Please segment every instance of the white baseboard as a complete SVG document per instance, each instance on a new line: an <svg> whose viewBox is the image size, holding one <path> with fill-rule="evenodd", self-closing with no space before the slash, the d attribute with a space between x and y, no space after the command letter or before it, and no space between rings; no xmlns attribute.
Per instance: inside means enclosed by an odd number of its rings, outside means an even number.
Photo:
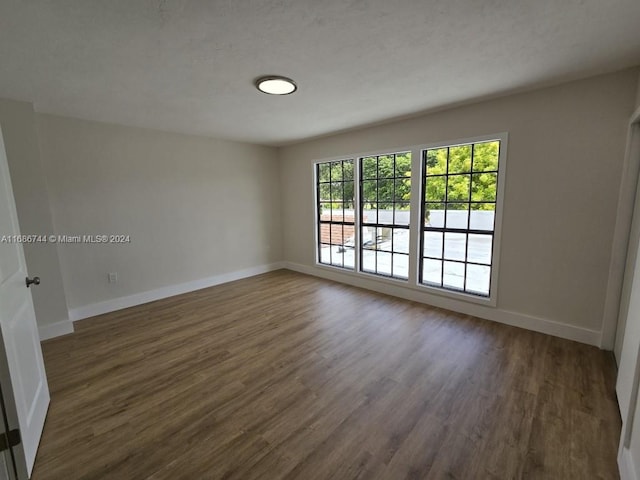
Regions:
<svg viewBox="0 0 640 480"><path fill-rule="evenodd" d="M620 480L638 480L632 458L629 449L621 447L619 451L618 460L618 464L620 476Z"/></svg>
<svg viewBox="0 0 640 480"><path fill-rule="evenodd" d="M355 286L441 308L498 322L595 346L600 346L601 332L558 322L551 320L474 303L460 301L452 298L431 294L422 290L405 286L392 284L392 281L366 278L328 268L315 267L291 262L284 262L284 268L299 272Z"/></svg>
<svg viewBox="0 0 640 480"><path fill-rule="evenodd" d="M69 310L70 321L40 327L40 336L42 340L74 332L71 322L177 295L249 277L283 268L375 291L498 322L596 346L600 343L601 332L524 314L438 296L423 291L369 278L362 278L329 269L319 268L291 262L280 262L223 274L104 301Z"/></svg>
<svg viewBox="0 0 640 480"><path fill-rule="evenodd" d="M39 325L38 329L40 341L42 341L56 337L69 334L74 332L73 324L71 320L67 320L49 324L43 325Z"/></svg>
<svg viewBox="0 0 640 480"><path fill-rule="evenodd" d="M230 272L201 279L170 286L95 303L75 308L69 310L69 316L72 321L75 321L158 300L177 295L237 280L284 268L284 264L280 262L271 264L254 267L238 271Z"/></svg>

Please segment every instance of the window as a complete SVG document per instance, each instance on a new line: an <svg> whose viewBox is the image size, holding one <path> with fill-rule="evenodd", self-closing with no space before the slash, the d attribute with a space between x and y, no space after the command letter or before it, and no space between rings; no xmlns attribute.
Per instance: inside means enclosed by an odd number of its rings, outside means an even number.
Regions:
<svg viewBox="0 0 640 480"><path fill-rule="evenodd" d="M375 275L379 281L400 283L408 288L477 303L497 305L496 286L497 282L502 201L508 135L504 133L454 141L354 155L341 159L322 161L314 165L316 189L317 264L340 268L350 275Z"/></svg>
<svg viewBox="0 0 640 480"><path fill-rule="evenodd" d="M422 150L424 199L422 203L421 264L419 275L421 284L484 297L490 297L496 217L500 139L466 144L446 146Z"/></svg>
<svg viewBox="0 0 640 480"><path fill-rule="evenodd" d="M360 245L361 271L401 279L408 280L409 260L411 169L411 152L402 152L361 158L359 171L360 185Z"/></svg>
<svg viewBox="0 0 640 480"><path fill-rule="evenodd" d="M317 222L317 235L318 263L353 269L355 264L355 223L354 200L354 163L353 159L316 163Z"/></svg>

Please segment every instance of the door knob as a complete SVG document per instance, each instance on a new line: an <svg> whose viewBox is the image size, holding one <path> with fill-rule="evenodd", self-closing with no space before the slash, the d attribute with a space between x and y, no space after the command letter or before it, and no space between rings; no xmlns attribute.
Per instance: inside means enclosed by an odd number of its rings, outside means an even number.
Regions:
<svg viewBox="0 0 640 480"><path fill-rule="evenodd" d="M31 284L39 285L40 283L40 278L37 276L36 276L32 278L26 277L25 281L27 289L28 288L29 288Z"/></svg>

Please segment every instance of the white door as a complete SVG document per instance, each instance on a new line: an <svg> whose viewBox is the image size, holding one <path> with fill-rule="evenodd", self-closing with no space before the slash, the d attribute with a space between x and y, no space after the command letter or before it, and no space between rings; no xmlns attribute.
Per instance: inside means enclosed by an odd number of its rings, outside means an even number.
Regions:
<svg viewBox="0 0 640 480"><path fill-rule="evenodd" d="M23 250L20 242L0 242L0 361L0 382L7 421L11 430L19 429L21 440L11 451L20 479L30 478L50 399L30 289L26 287L25 281L27 274ZM2 134L0 129L0 237L5 235L5 240L20 233Z"/></svg>

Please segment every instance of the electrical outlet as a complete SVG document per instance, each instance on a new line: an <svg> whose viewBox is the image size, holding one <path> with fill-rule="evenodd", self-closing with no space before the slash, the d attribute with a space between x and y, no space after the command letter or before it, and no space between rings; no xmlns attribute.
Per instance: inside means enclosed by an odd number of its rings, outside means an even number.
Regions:
<svg viewBox="0 0 640 480"><path fill-rule="evenodd" d="M117 273L115 272L113 272L108 274L108 282L111 283L116 283L117 281Z"/></svg>

